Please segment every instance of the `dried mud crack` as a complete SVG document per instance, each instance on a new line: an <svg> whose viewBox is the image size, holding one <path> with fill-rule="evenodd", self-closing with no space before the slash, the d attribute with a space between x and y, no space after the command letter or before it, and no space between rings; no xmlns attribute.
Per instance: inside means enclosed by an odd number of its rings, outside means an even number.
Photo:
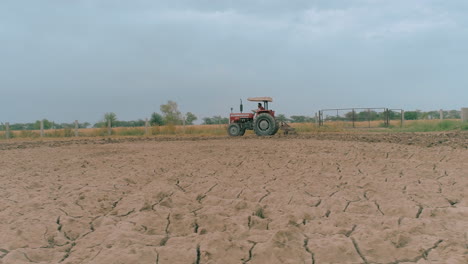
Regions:
<svg viewBox="0 0 468 264"><path fill-rule="evenodd" d="M314 264L315 264L315 257L314 253L310 250L308 246L309 238L305 238L307 239L304 239L304 244L303 246L307 253L310 254L311 258L311 263Z"/></svg>
<svg viewBox="0 0 468 264"><path fill-rule="evenodd" d="M196 250L196 259L194 263L195 264L200 264L201 256L200 245L197 245Z"/></svg>
<svg viewBox="0 0 468 264"><path fill-rule="evenodd" d="M420 218L420 217L422 213L424 208L420 205L418 207L418 212L416 214L416 218Z"/></svg>
<svg viewBox="0 0 468 264"><path fill-rule="evenodd" d="M396 264L409 262L411 263L415 263L422 259L428 260L427 259L427 258L430 252L435 249L439 246L439 244L443 242L443 240L438 240L433 246L427 249L423 250L422 254L414 258L410 259L401 259L394 262L387 263L390 264Z"/></svg>
<svg viewBox="0 0 468 264"><path fill-rule="evenodd" d="M257 244L257 242L251 241L247 241L252 244L252 245L249 250L248 253L248 258L246 259L242 259L242 263L245 264L251 261L253 257L253 251L255 247Z"/></svg>
<svg viewBox="0 0 468 264"><path fill-rule="evenodd" d="M353 238L351 238L352 243L357 253L361 259L362 259L363 263L367 264L369 263L365 256L362 253L355 239Z"/></svg>
<svg viewBox="0 0 468 264"><path fill-rule="evenodd" d="M161 246L165 246L170 237L169 234L169 227L171 223L170 218L171 214L169 213L166 219L167 221L167 223L165 229L165 237L161 240L159 245Z"/></svg>
<svg viewBox="0 0 468 264"><path fill-rule="evenodd" d="M0 259L4 258L9 252L8 250L0 248Z"/></svg>
<svg viewBox="0 0 468 264"><path fill-rule="evenodd" d="M34 263L260 263L282 264L287 263L468 263L467 203L466 192L468 168L466 164L468 133L414 134L372 134L356 132L346 133L260 138L248 136L243 138L187 139L130 139L24 142L0 142L0 190L0 260L1 264Z"/></svg>

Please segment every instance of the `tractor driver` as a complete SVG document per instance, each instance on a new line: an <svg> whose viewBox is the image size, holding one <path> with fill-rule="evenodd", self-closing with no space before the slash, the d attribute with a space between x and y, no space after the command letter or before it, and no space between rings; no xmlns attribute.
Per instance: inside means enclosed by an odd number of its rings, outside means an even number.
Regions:
<svg viewBox="0 0 468 264"><path fill-rule="evenodd" d="M258 102L258 110L256 111L260 111L265 110L265 109L260 102L259 104Z"/></svg>

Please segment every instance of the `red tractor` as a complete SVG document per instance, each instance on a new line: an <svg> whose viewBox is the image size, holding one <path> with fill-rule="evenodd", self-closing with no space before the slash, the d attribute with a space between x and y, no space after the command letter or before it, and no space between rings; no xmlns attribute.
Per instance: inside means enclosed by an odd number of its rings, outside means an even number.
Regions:
<svg viewBox="0 0 468 264"><path fill-rule="evenodd" d="M244 136L246 129L253 130L259 136L268 136L275 135L280 128L280 124L275 118L275 111L268 109L268 103L273 101L271 97L257 97L253 98L248 98L248 101L256 102L263 102L263 106L259 103L259 109L251 111L254 113L243 113L243 106L241 100L240 109L240 113L231 113L229 122L228 131L229 136Z"/></svg>

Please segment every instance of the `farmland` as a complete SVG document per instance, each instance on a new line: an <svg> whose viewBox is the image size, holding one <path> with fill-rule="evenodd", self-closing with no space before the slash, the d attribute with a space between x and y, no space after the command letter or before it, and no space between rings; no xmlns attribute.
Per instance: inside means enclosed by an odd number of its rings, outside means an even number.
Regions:
<svg viewBox="0 0 468 264"><path fill-rule="evenodd" d="M382 121L358 122L354 122L354 128L351 122L334 121L325 123L321 128L315 123L290 123L298 132L305 133L334 132L342 132L346 131L351 132L356 129L385 132L419 132L442 131L464 131L468 130L468 124L464 123L459 120L415 120L405 121L404 125L401 125L400 121L393 120L389 122L389 128L384 128ZM172 125L148 127L146 131L145 127L117 127L111 129L111 137L123 137L134 136L138 137L145 136L183 136L226 136L227 125L220 124L218 125L198 125L176 126ZM104 127L102 128L82 128L77 131L79 137L109 137L109 130ZM68 128L63 129L52 129L44 130L44 138L65 138L74 137L74 129ZM9 132L10 138L27 139L35 139L40 138L40 130L18 130ZM0 141L5 139L5 131L0 131ZM252 134L252 131L247 131L247 134Z"/></svg>
<svg viewBox="0 0 468 264"><path fill-rule="evenodd" d="M0 222L0 263L279 263L467 263L468 207L466 198L467 178L468 134L464 132L419 133L345 132L341 131L261 138L251 135L241 138L229 138L225 136L141 137L121 137L1 141L0 146L1 185Z"/></svg>

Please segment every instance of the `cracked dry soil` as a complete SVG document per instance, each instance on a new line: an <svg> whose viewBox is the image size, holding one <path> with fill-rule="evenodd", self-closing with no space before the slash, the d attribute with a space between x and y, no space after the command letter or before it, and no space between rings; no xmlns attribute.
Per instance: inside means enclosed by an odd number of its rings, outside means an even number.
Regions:
<svg viewBox="0 0 468 264"><path fill-rule="evenodd" d="M368 142L336 139L294 138L231 139L227 140L126 141L109 144L35 144L30 148L7 148L0 151L0 264L43 263L342 263L468 263L468 204L466 197L468 186L468 150L447 145L433 146L399 144L394 135L391 142Z"/></svg>

